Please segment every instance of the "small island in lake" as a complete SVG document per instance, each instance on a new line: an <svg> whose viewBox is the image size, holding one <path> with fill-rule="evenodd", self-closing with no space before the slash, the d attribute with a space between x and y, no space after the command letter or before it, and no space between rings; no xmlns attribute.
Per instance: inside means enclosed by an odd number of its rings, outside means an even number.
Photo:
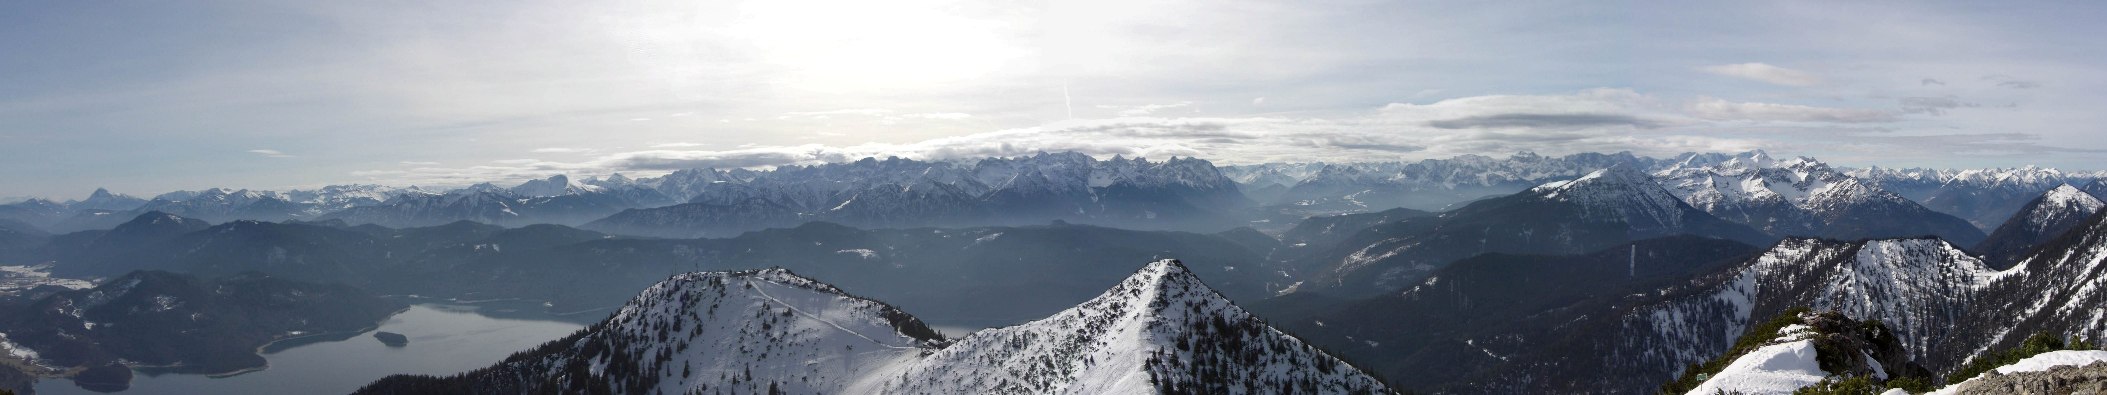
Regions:
<svg viewBox="0 0 2107 395"><path fill-rule="evenodd" d="M382 331L374 333L373 337L388 346L393 347L403 347L407 345L408 341L407 337L401 334Z"/></svg>

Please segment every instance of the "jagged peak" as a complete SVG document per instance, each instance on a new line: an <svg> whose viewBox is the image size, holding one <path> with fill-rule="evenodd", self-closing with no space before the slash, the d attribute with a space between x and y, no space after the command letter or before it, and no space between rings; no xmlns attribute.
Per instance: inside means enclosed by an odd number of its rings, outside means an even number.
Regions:
<svg viewBox="0 0 2107 395"><path fill-rule="evenodd" d="M1668 194L1665 190L1660 188L1654 177L1645 173L1631 165L1620 163L1571 180L1551 182L1531 189L1546 198L1569 200L1575 193L1596 190L1614 193L1640 192L1650 194L1654 191L1658 191L1662 194Z"/></svg>
<svg viewBox="0 0 2107 395"><path fill-rule="evenodd" d="M1146 265L1132 274L1115 287L1101 295L1099 299L1121 295L1149 295L1159 299L1170 297L1186 297L1194 291L1202 291L1199 296L1215 295L1212 289L1205 286L1181 261L1174 259L1162 259ZM1167 295L1165 291L1176 291Z"/></svg>

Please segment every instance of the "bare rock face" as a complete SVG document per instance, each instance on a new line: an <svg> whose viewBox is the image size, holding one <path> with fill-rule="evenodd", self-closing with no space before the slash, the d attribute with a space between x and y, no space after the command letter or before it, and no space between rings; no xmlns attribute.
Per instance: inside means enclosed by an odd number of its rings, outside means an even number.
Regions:
<svg viewBox="0 0 2107 395"><path fill-rule="evenodd" d="M2107 362L2097 362L2086 366L2060 366L2037 372L2025 372L2002 375L1994 371L1988 372L1960 386L1957 393L1964 395L1994 395L1999 394L2022 395L2071 394L2107 394Z"/></svg>

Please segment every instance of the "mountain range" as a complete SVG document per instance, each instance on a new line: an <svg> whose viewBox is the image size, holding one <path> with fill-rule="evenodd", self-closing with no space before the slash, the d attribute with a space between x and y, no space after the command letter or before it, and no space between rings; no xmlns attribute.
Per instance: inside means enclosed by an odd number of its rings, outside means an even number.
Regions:
<svg viewBox="0 0 2107 395"><path fill-rule="evenodd" d="M562 224L621 234L666 237L730 236L746 231L824 221L863 227L967 226L1038 224L1054 220L1143 229L1214 231L1249 225L1277 233L1306 216L1372 212L1396 208L1443 211L1477 200L1520 192L1549 182L1573 179L1610 166L1624 165L1652 175L1680 199L1711 214L1777 235L1852 238L1935 234L1970 245L2041 193L2063 183L2097 189L2102 173L2038 168L1946 170L1831 167L1809 158L1774 160L1761 150L1737 154L1691 153L1660 159L1624 153L1545 156L1525 152L1504 158L1471 155L1414 162L1328 163L1275 163L1218 167L1204 160L1183 157L1161 162L1115 157L1104 161L1073 152L935 162L892 158L764 170L687 169L657 177L633 178L618 174L580 180L559 174L507 187L487 183L449 190L373 185L339 185L281 192L222 188L171 192L144 199L99 190L82 200L61 202L36 198L0 206L0 217L53 233L109 228L146 212L159 211L216 223L232 221L336 220L393 227L433 226L463 220L503 225ZM1905 220L1864 222L1866 216L1894 216ZM1954 217L1978 228L1969 233Z"/></svg>
<svg viewBox="0 0 2107 395"><path fill-rule="evenodd" d="M2107 335L2100 263L2107 254L2107 182L2084 173L2034 168L1952 171L1837 168L1805 156L1779 160L1757 151L1656 159L1624 154L1460 158L1407 164L1279 164L1220 167L1193 158L1101 160L1071 153L956 161L881 159L769 170L681 170L660 177L544 178L511 187L484 184L442 192L367 187L291 193L214 189L135 199L101 190L80 202L27 201L0 207L0 261L36 264L6 269L117 286L140 276L194 276L192 283L260 277L307 283L333 283L426 300L510 300L541 308L493 309L486 314L540 314L597 325L463 377L391 377L369 391L848 392L1244 392L1284 388L1387 392L1392 388L1441 393L1623 393L1655 391L1671 381L1694 388L1744 355L1784 358L1799 338L1766 332L1775 317L1791 315L1839 343L1807 342L1814 348L1875 346L1861 361L1946 377L1985 354L2020 347L2034 334L2093 340ZM45 287L0 299L18 305L74 292ZM1855 361L1823 372L1898 372ZM1141 269L1107 262L1156 262Z"/></svg>

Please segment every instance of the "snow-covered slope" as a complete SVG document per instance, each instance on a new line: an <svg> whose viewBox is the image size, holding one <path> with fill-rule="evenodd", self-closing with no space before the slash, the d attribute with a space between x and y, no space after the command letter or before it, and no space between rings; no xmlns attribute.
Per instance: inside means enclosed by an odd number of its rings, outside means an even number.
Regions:
<svg viewBox="0 0 2107 395"><path fill-rule="evenodd" d="M1661 290L1664 300L1640 307L1621 318L1630 336L1618 339L1617 359L1678 371L1682 365L1708 359L1726 350L1756 320L1796 307L1839 312L1852 318L1886 322L1912 358L1936 370L1958 363L1961 356L1972 354L1981 337L1967 335L1967 328L1984 318L1973 314L1979 301L1985 298L1994 282L2013 275L2013 271L1995 271L1957 247L1937 239L1903 239L1842 242L1813 239L1787 239L1761 255L1720 273Z"/></svg>
<svg viewBox="0 0 2107 395"><path fill-rule="evenodd" d="M1525 193L1536 199L1566 203L1581 212L1583 218L1594 220L1621 221L1636 228L1676 228L1681 226L1682 218L1688 207L1667 191L1655 185L1655 180L1631 166L1619 165L1590 173L1574 180L1549 183L1532 189Z"/></svg>
<svg viewBox="0 0 2107 395"><path fill-rule="evenodd" d="M2031 249L2083 224L2107 205L2098 198L2069 185L2065 184L2052 189L2029 203L2019 212L2000 226L1975 249L1986 255L1993 263L2004 264L2009 263Z"/></svg>
<svg viewBox="0 0 2107 395"><path fill-rule="evenodd" d="M1015 393L1134 394L1168 392L1247 393L1389 393L1382 383L1353 367L1268 326L1216 294L1176 260L1153 262L1095 299L1048 318L1013 327L984 330L953 343L905 313L883 303L851 296L833 287L777 269L680 275L650 288L605 321L491 367L448 378L394 376L367 386L360 393L591 393L735 393L976 394Z"/></svg>
<svg viewBox="0 0 2107 395"><path fill-rule="evenodd" d="M647 289L608 319L573 335L517 355L497 365L458 376L452 384L475 393L689 393L699 391L734 393L872 393L878 381L891 377L945 343L939 335L914 318L883 303L850 296L833 287L779 269L681 274ZM387 378L363 391L389 393L450 392L416 385L405 377L394 383Z"/></svg>
<svg viewBox="0 0 2107 395"><path fill-rule="evenodd" d="M1798 333L1790 333L1776 340L1774 344L1763 346L1736 359L1724 369L1696 388L1686 393L1690 395L1704 395L1724 393L1755 395L1790 394L1800 388L1817 383L1831 374L1820 367L1814 341L1797 338Z"/></svg>
<svg viewBox="0 0 2107 395"><path fill-rule="evenodd" d="M1892 379L1925 382L1932 378L1932 373L1910 359L1896 337L1880 321L1862 321L1834 312L1795 311L1771 319L1740 338L1733 354L1694 367L1698 370L1683 372L1678 379L1663 386L1664 392L1675 390L1694 395L1725 393L1756 395L1787 395L1828 380L1863 379L1875 385L1890 384Z"/></svg>
<svg viewBox="0 0 2107 395"><path fill-rule="evenodd" d="M982 331L959 341L906 372L904 377L887 385L890 393L1066 394L1217 393L1376 393L1388 391L1379 381L1293 337L1277 331L1217 294L1179 263L1167 260L1153 263L1100 296L1048 318L1016 326Z"/></svg>
<svg viewBox="0 0 2107 395"><path fill-rule="evenodd" d="M1989 287L1979 309L1965 330L1973 337L1982 339L1970 355L1983 350L2012 347L2033 333L2058 333L2093 339L2107 337L2107 310L2099 306L2107 305L2107 216L2095 215L2068 232L2020 258L2007 276Z"/></svg>

